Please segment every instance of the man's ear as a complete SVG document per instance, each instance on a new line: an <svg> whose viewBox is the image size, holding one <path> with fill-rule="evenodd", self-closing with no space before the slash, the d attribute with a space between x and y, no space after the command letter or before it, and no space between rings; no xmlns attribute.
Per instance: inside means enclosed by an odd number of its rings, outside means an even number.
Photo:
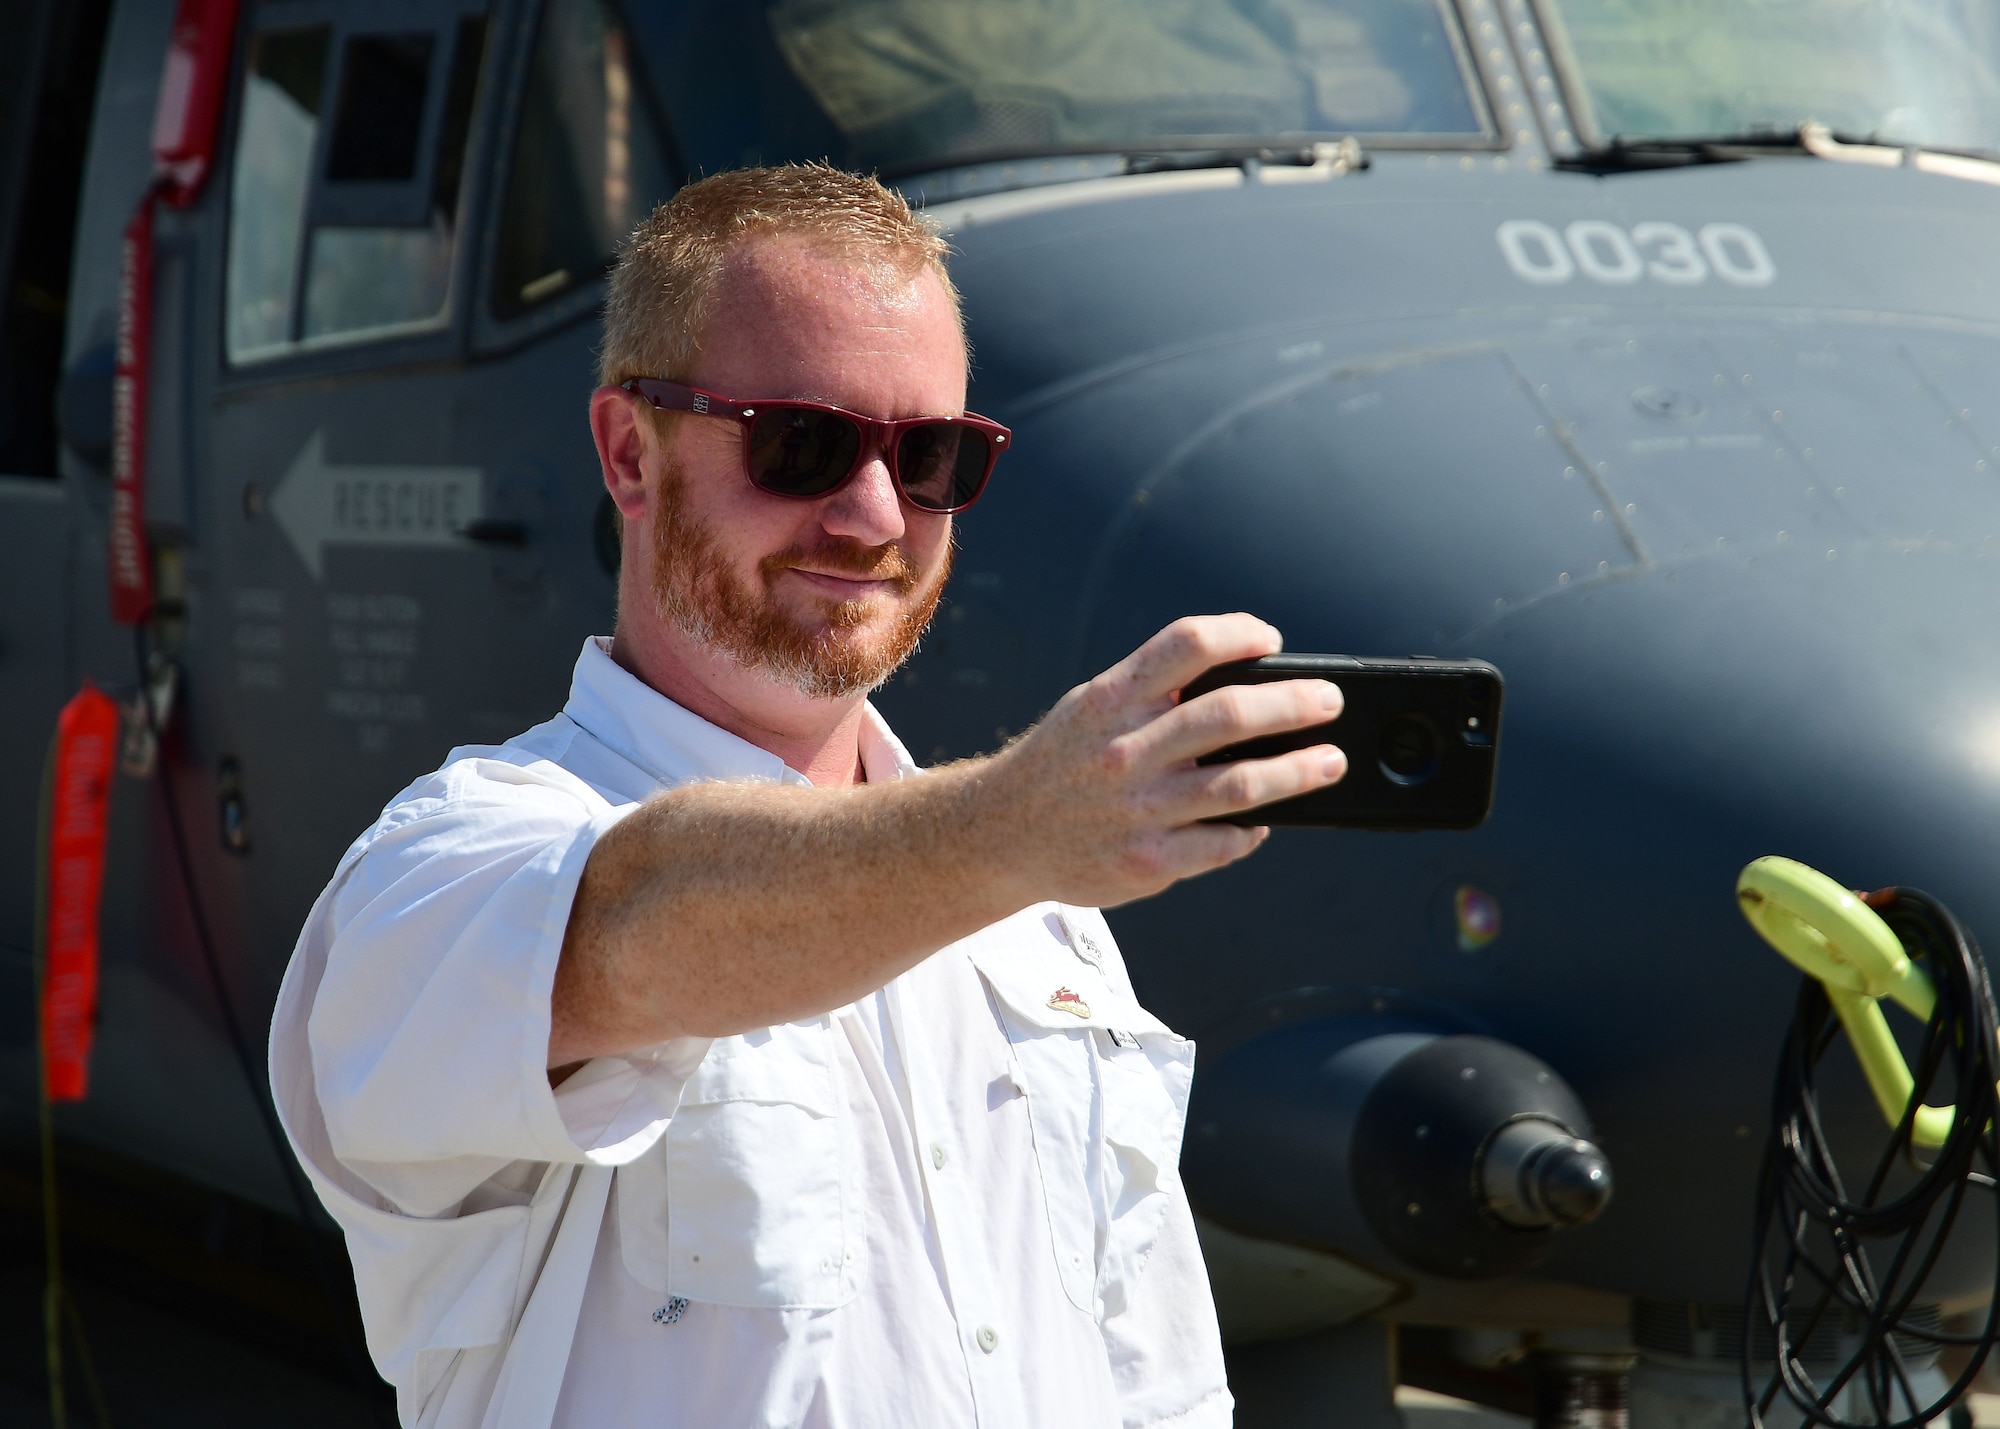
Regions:
<svg viewBox="0 0 2000 1429"><path fill-rule="evenodd" d="M636 409L640 399L617 387L599 387L592 396L590 411L591 426L606 489L621 515L628 521L642 518L647 504L643 460L649 435L641 429L644 420Z"/></svg>

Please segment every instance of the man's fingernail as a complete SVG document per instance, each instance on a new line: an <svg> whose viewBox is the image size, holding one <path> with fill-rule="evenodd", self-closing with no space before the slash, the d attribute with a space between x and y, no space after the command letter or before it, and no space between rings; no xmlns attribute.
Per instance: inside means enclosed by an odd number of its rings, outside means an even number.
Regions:
<svg viewBox="0 0 2000 1429"><path fill-rule="evenodd" d="M1329 748L1322 761L1322 772L1332 778L1337 778L1345 772L1346 760L1343 752L1337 748Z"/></svg>
<svg viewBox="0 0 2000 1429"><path fill-rule="evenodd" d="M1319 703L1322 709L1330 713L1339 710L1343 705L1343 696L1338 686L1331 683L1322 683L1319 693Z"/></svg>

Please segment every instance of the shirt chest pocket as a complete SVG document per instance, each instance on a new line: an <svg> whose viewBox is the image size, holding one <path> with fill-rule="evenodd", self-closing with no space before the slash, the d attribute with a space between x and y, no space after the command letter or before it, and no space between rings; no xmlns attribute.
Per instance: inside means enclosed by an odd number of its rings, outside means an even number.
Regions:
<svg viewBox="0 0 2000 1429"><path fill-rule="evenodd" d="M1095 1045L1103 1108L1102 1119L1105 1160L1101 1185L1109 1224L1098 1285L1106 1315L1122 1312L1128 1292L1139 1282L1146 1261L1163 1230L1173 1196L1180 1194L1178 1165L1194 1062L1194 1043L1164 1030L1135 1032L1119 1039L1101 1032Z"/></svg>
<svg viewBox="0 0 2000 1429"><path fill-rule="evenodd" d="M1100 976L1082 977L1075 964L997 949L973 954L1007 1032L1017 1077L1026 1093L1038 1167L1047 1203L1053 1252L1067 1295L1079 1308L1104 1316L1120 1312L1163 1228L1172 1196L1178 1193L1177 1167L1193 1064L1194 1044L1176 1035ZM1068 977L1060 987L1048 980L1053 973Z"/></svg>
<svg viewBox="0 0 2000 1429"><path fill-rule="evenodd" d="M852 1298L859 1286L857 1201L843 1140L830 1020L821 1018L717 1040L691 1079L660 1146L625 1171L619 1212L628 1268L645 1283L690 1300L748 1308L832 1308Z"/></svg>

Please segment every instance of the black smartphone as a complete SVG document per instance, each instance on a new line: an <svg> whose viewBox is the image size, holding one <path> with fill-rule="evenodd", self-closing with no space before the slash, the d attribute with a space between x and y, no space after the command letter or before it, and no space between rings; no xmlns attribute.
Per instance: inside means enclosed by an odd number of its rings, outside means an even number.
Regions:
<svg viewBox="0 0 2000 1429"><path fill-rule="evenodd" d="M1218 666L1192 681L1181 693L1184 701L1228 684L1319 678L1337 683L1345 698L1342 714L1329 723L1225 747L1199 760L1203 765L1270 756L1323 743L1337 744L1348 757L1348 771L1337 785L1269 804L1220 820L1241 825L1290 825L1382 830L1471 829L1485 821L1492 803L1503 693L1501 672L1485 661L1421 658L1367 659L1335 655L1285 654Z"/></svg>

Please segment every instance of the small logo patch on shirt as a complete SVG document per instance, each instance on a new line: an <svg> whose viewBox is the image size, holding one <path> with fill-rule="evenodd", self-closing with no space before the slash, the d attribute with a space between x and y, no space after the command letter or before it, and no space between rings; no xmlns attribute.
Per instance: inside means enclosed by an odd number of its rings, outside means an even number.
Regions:
<svg viewBox="0 0 2000 1429"><path fill-rule="evenodd" d="M675 1296L669 1299L667 1303L653 1312L652 1319L662 1326L675 1324L684 1314L690 1303L687 1298Z"/></svg>
<svg viewBox="0 0 2000 1429"><path fill-rule="evenodd" d="M1091 1014L1088 1006L1077 993L1065 987L1061 987L1052 995L1047 1004L1050 1008L1067 1012L1086 1020Z"/></svg>

